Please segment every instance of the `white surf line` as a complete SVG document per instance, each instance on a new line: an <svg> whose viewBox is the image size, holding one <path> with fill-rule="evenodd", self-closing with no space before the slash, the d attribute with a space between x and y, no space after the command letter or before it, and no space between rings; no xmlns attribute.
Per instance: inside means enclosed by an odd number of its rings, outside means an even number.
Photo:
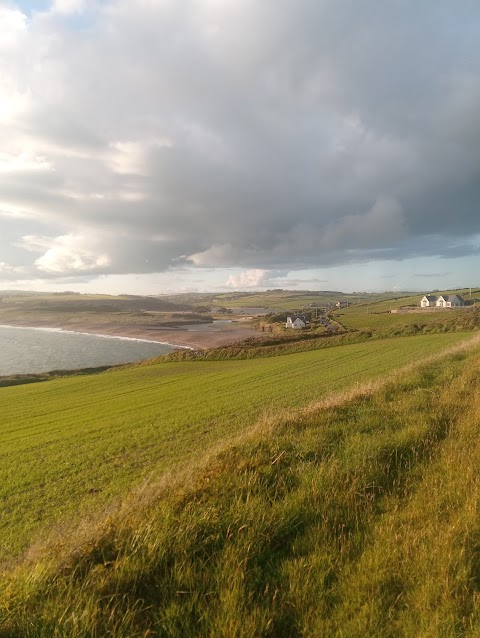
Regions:
<svg viewBox="0 0 480 638"><path fill-rule="evenodd" d="M194 348L190 346L173 344L169 342L147 339L114 335L68 330L62 328L23 326L0 324L0 328L6 328L43 331L53 333L73 334L110 339L114 339L147 343L151 343L168 346L173 348L177 348L194 350Z"/></svg>

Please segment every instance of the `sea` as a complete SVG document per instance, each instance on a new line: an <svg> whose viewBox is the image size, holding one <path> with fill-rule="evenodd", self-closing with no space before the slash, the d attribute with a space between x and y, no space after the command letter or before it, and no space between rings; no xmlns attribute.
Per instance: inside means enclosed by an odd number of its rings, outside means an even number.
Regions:
<svg viewBox="0 0 480 638"><path fill-rule="evenodd" d="M122 364L142 360L171 352L175 347L169 344L133 338L95 335L56 329L0 326L0 376L45 372L55 370L66 370Z"/></svg>

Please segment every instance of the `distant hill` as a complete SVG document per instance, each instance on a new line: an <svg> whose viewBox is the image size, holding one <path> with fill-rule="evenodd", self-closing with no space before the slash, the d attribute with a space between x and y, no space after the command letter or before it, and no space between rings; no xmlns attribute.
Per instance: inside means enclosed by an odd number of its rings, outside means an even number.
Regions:
<svg viewBox="0 0 480 638"><path fill-rule="evenodd" d="M26 296L26 297L34 295L36 296L39 295L48 295L52 293L48 293L36 291L11 290L0 290L0 297L13 296L17 296L21 297Z"/></svg>
<svg viewBox="0 0 480 638"><path fill-rule="evenodd" d="M190 311L194 308L186 303L178 303L165 299L155 297L127 295L117 297L113 296L91 295L78 295L70 293L51 295L53 294L31 293L16 294L11 290L6 293L0 293L0 300L3 296L3 303L36 311L77 312L85 311L94 312L135 312L142 311L175 312Z"/></svg>

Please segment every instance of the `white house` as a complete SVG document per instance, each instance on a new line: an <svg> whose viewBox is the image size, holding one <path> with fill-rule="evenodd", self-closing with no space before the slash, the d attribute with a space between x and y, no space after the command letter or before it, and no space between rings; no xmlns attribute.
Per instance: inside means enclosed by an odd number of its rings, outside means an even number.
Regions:
<svg viewBox="0 0 480 638"><path fill-rule="evenodd" d="M422 298L420 303L421 307L437 307L442 308L461 307L465 305L465 300L459 295L456 294L452 295L442 295L438 296L432 295L426 295Z"/></svg>
<svg viewBox="0 0 480 638"><path fill-rule="evenodd" d="M438 297L433 295L426 295L422 298L420 303L421 307L432 307L436 306L436 304Z"/></svg>
<svg viewBox="0 0 480 638"><path fill-rule="evenodd" d="M294 315L292 316L287 316L285 327L287 328L300 329L305 328L308 322L306 316L302 315Z"/></svg>
<svg viewBox="0 0 480 638"><path fill-rule="evenodd" d="M442 295L438 298L437 305L439 307L460 307L465 305L463 298L459 295Z"/></svg>

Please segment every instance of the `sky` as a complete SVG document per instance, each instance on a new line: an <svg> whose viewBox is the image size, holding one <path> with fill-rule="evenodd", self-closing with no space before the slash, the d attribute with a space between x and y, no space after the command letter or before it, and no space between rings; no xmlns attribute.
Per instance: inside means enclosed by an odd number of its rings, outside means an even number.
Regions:
<svg viewBox="0 0 480 638"><path fill-rule="evenodd" d="M480 4L475 0L361 0L79 0L0 0L0 289L150 294L190 291L288 289L359 291L408 290L428 291L480 285Z"/></svg>

